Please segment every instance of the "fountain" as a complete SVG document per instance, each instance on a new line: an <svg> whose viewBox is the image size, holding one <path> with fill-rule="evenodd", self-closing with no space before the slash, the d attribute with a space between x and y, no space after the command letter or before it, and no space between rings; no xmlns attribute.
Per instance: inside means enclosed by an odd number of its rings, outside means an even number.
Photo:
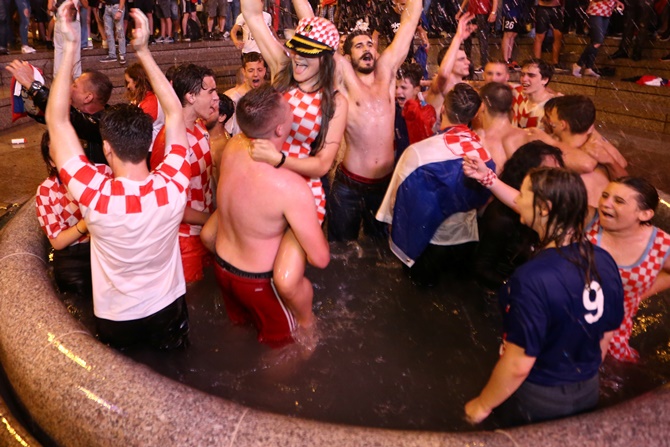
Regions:
<svg viewBox="0 0 670 447"><path fill-rule="evenodd" d="M54 291L45 267L46 247L31 206L25 206L7 225L0 238L0 360L17 397L37 424L57 443L64 446L175 445L218 445L222 446L291 445L465 446L566 445L566 439L579 439L580 445L656 445L666 439L670 405L670 387L666 385L624 403L583 415L546 423L502 430L453 433L379 429L332 424L262 412L204 393L169 379L99 343L71 316ZM31 438L3 408L3 428L0 437L6 445L31 445Z"/></svg>

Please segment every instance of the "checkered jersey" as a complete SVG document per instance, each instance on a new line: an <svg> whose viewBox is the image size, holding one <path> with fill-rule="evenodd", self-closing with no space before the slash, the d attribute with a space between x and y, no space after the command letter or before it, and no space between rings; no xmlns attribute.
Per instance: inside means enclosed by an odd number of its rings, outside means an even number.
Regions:
<svg viewBox="0 0 670 447"><path fill-rule="evenodd" d="M192 130L187 129L187 135L189 144L188 159L191 169L191 176L187 193L187 201L186 206L197 211L210 213L214 210L213 201L213 194L211 182L211 173L213 164L209 141L209 133L197 122ZM191 224L183 223L180 226L179 233L181 237L198 236L203 226Z"/></svg>
<svg viewBox="0 0 670 447"><path fill-rule="evenodd" d="M446 129L443 134L443 139L446 146L453 154L459 157L467 156L479 158L485 162L490 160L491 156L487 150L481 145L481 141L478 135L470 130L466 125L458 125Z"/></svg>
<svg viewBox="0 0 670 447"><path fill-rule="evenodd" d="M41 227L49 239L56 239L60 233L76 225L82 218L78 203L72 196L66 187L56 176L48 177L37 189L36 198L36 207L37 217ZM105 175L111 175L111 169L106 165L99 164L95 166L99 173ZM84 242L88 242L89 238L88 233L83 235L76 241L70 245L73 245Z"/></svg>
<svg viewBox="0 0 670 447"><path fill-rule="evenodd" d="M322 91L307 93L296 88L289 91L284 95L291 107L293 118L290 132L281 150L288 156L299 158L305 158L311 155L311 145L318 135L321 127L321 105ZM321 180L317 178L312 178L307 181L314 195L319 220L322 224L325 217L325 194Z"/></svg>
<svg viewBox="0 0 670 447"><path fill-rule="evenodd" d="M178 241L178 227L183 217L190 174L186 147L171 146L163 162L143 180L139 181L101 174L83 155L69 159L60 170L60 177L74 198L79 202L81 212L91 235L91 265L93 285L94 313L97 317L117 321L124 321L142 318L153 314L164 308L186 292Z"/></svg>
<svg viewBox="0 0 670 447"><path fill-rule="evenodd" d="M616 5L616 0L601 0L597 1L591 1L586 11L587 14L593 16L607 17L611 17L611 16Z"/></svg>
<svg viewBox="0 0 670 447"><path fill-rule="evenodd" d="M636 363L639 359L639 353L628 344L633 328L633 320L638 310L642 295L649 290L661 270L670 252L670 235L655 227L654 228L647 246L641 257L635 264L627 266L618 266L619 272L621 276L624 290L624 318L620 326L614 333L608 352L617 360ZM588 230L587 235L593 244L600 245L602 230L598 221Z"/></svg>
<svg viewBox="0 0 670 447"><path fill-rule="evenodd" d="M514 99L512 108L513 114L512 125L522 128L529 128L534 127L543 128L541 121L544 115L544 106L546 101L536 104L529 104L529 98L522 93L522 86L519 86L513 89Z"/></svg>

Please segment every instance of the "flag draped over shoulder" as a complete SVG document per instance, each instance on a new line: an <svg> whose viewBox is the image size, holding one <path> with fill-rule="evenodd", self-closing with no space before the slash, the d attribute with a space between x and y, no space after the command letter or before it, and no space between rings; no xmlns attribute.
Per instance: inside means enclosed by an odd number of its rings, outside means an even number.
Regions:
<svg viewBox="0 0 670 447"><path fill-rule="evenodd" d="M490 168L496 169L489 153L483 147L477 135L463 125L448 128L439 134L410 146L402 156L397 166L383 202L377 215L377 219L391 224L391 247L395 254L406 264L411 266L429 244L439 228L444 227L441 238L451 239L449 244L446 240L444 245L455 245L472 240L471 236L465 235L459 222L449 222L450 218L465 221L467 213L485 204L491 193L476 181L466 177L462 170L462 156L476 157L481 158ZM474 217L467 220L475 225Z"/></svg>

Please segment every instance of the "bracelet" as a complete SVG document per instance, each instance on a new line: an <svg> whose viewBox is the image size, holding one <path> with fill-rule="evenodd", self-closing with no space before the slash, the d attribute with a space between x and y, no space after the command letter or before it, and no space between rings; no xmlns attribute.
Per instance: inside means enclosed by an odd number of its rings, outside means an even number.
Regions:
<svg viewBox="0 0 670 447"><path fill-rule="evenodd" d="M495 172L489 168L489 169L485 177L478 181L481 185L489 189L493 186L494 182L497 178L497 176Z"/></svg>
<svg viewBox="0 0 670 447"><path fill-rule="evenodd" d="M81 232L78 227L78 221L77 224L75 226L76 230L82 235L83 235L87 234L85 232Z"/></svg>
<svg viewBox="0 0 670 447"><path fill-rule="evenodd" d="M282 157L279 163L273 167L278 168L279 168L285 163L286 159L286 154L282 152L281 153Z"/></svg>
<svg viewBox="0 0 670 447"><path fill-rule="evenodd" d="M117 12L121 12L122 14L126 11L123 9L118 9Z"/></svg>

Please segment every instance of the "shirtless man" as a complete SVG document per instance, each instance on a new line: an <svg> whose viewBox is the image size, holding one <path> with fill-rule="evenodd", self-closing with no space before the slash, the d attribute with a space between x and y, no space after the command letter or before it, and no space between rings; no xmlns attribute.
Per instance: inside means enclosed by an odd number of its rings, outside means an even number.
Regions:
<svg viewBox="0 0 670 447"><path fill-rule="evenodd" d="M553 68L545 62L540 59L531 59L523 62L520 78L520 85L514 89L515 97L515 101L513 105L513 116L512 123L516 126L523 128L539 127L542 128L542 118L544 115L544 104L551 98L558 94L547 88L553 74Z"/></svg>
<svg viewBox="0 0 670 447"><path fill-rule="evenodd" d="M345 133L346 149L343 159L336 172L330 195L327 201L328 233L330 240L357 240L362 221L365 233L374 238L386 238L385 225L375 220L375 214L384 196L394 165L394 148L395 82L397 70L404 60L414 35L420 17L422 6L421 0L409 0L406 8L402 13L401 22L392 42L378 58L371 35L364 31L355 31L348 36L344 46L345 57L335 54L340 85L338 90L345 95L350 105ZM295 6L300 17L302 8Z"/></svg>
<svg viewBox="0 0 670 447"><path fill-rule="evenodd" d="M554 98L548 101L545 107L545 127L551 131L553 137L534 128L530 133L532 139L539 139L562 150L565 166L580 173L587 189L589 206L597 207L601 194L611 179L627 175L626 168L627 162L617 149L603 138L594 128L596 112L595 106L589 98L581 95L569 95Z"/></svg>
<svg viewBox="0 0 670 447"><path fill-rule="evenodd" d="M244 78L244 82L224 92L225 95L232 99L235 104L249 91L264 84L267 71L267 65L259 52L248 52L242 54L242 66ZM240 132L235 115L226 123L226 130L233 136Z"/></svg>
<svg viewBox="0 0 670 447"><path fill-rule="evenodd" d="M291 302L285 302L276 293L272 281L273 267L284 233L289 226L305 252L309 263L323 269L329 262L329 247L319 224L313 195L303 177L287 169L277 169L266 163L253 161L249 154L251 138L267 139L280 151L290 129L293 116L288 103L273 87L266 85L250 92L241 99L237 107L238 122L243 133L233 138L225 148L221 160L221 173L217 190L217 213L220 224L217 228L215 272L229 317L235 324L251 321L256 325L259 341L274 347L279 347L303 335L309 336L315 322L312 310L312 293L306 293ZM311 283L304 277L300 288L311 292Z"/></svg>
<svg viewBox="0 0 670 447"><path fill-rule="evenodd" d="M475 16L469 12L461 16L458 22L457 29L448 48L443 48L438 55L438 61L441 61L438 69L425 96L427 103L433 106L439 119L440 111L444 101L444 95L450 91L458 83L464 82L464 78L469 75L470 65L470 61L465 52L461 47L463 43L470 35L474 31L476 27L470 23Z"/></svg>
<svg viewBox="0 0 670 447"><path fill-rule="evenodd" d="M473 122L477 122L478 126L474 129L482 141L482 145L488 150L496 164L496 172L500 173L504 164L519 147L535 139L525 130L512 125L509 117L513 101L512 89L506 84L495 82L491 82L484 85L479 92L482 99L482 104L479 110L477 117Z"/></svg>

